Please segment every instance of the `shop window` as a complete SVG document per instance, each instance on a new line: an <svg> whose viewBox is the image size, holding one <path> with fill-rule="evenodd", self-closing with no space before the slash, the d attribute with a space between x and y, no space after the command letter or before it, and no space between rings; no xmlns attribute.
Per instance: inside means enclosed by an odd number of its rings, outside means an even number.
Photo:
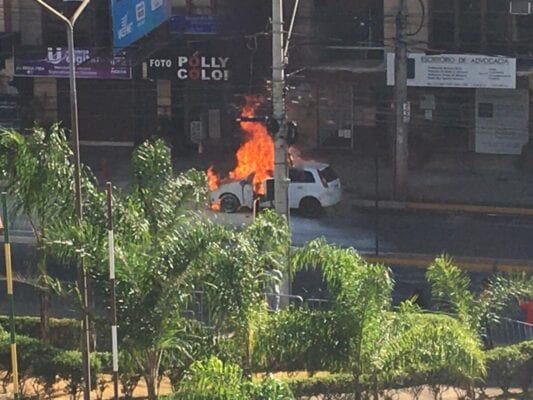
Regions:
<svg viewBox="0 0 533 400"><path fill-rule="evenodd" d="M414 79L415 77L415 59L413 58L408 58L407 61L407 79Z"/></svg>
<svg viewBox="0 0 533 400"><path fill-rule="evenodd" d="M481 118L493 118L494 112L494 107L493 103L478 103L478 117Z"/></svg>
<svg viewBox="0 0 533 400"><path fill-rule="evenodd" d="M444 13L440 14L434 14L432 26L432 34L433 42L437 44L437 47L452 47L454 40L454 18L453 14L449 13Z"/></svg>
<svg viewBox="0 0 533 400"><path fill-rule="evenodd" d="M511 0L509 10L511 14L531 14L532 10L531 0Z"/></svg>

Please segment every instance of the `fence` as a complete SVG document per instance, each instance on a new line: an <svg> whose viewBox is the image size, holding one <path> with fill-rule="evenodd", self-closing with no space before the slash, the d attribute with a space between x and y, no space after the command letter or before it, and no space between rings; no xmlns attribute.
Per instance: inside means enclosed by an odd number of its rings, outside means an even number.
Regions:
<svg viewBox="0 0 533 400"><path fill-rule="evenodd" d="M311 310L327 310L332 305L331 300L315 298L304 298L298 295L279 294L277 293L265 292L264 297L269 311L273 312L286 307L303 308L307 308ZM197 290L193 292L188 308L183 312L183 316L200 321L207 325L210 325L212 321L210 315L208 303L205 292Z"/></svg>
<svg viewBox="0 0 533 400"><path fill-rule="evenodd" d="M524 341L533 339L533 324L507 318L502 318L498 324L492 324L488 333L488 336L492 345L496 346L503 345L508 345Z"/></svg>

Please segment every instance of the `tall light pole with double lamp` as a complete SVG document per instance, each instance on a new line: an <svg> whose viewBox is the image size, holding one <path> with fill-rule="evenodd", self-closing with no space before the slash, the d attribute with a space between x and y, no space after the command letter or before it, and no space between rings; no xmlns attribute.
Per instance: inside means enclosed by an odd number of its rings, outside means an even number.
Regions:
<svg viewBox="0 0 533 400"><path fill-rule="evenodd" d="M79 146L79 132L76 79L74 36L74 27L77 20L91 0L83 0L70 18L68 18L59 11L55 9L43 0L35 0L49 12L65 23L67 32L69 72L71 127L72 139L72 147L74 155L75 177L75 208L78 222L81 226L83 215L81 188L80 155ZM82 327L83 331L82 340L82 350L84 385L84 400L89 400L91 387L90 354L90 340L88 306L87 274L82 260L78 267L78 284L83 303L82 318Z"/></svg>

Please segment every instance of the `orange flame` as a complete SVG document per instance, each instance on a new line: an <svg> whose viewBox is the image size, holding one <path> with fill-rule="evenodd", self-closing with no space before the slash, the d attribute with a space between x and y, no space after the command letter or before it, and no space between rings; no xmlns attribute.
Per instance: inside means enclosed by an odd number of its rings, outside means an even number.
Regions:
<svg viewBox="0 0 533 400"><path fill-rule="evenodd" d="M218 200L212 203L211 204L211 209L215 211L220 211L221 207L220 200Z"/></svg>
<svg viewBox="0 0 533 400"><path fill-rule="evenodd" d="M256 194L264 194L265 190L263 186L263 180L273 177L274 163L274 143L264 123L258 122L242 121L240 126L244 133L244 142L236 153L237 165L229 174L229 179L234 181L246 179L253 175L252 179L253 189ZM258 96L247 96L245 105L242 112L242 116L255 116L255 106L260 99ZM210 190L212 191L219 187L220 183L220 178L214 173L211 167L207 172Z"/></svg>
<svg viewBox="0 0 533 400"><path fill-rule="evenodd" d="M220 181L218 176L214 171L213 167L209 167L207 171L207 177L209 190L212 191L216 190L219 186L220 185Z"/></svg>

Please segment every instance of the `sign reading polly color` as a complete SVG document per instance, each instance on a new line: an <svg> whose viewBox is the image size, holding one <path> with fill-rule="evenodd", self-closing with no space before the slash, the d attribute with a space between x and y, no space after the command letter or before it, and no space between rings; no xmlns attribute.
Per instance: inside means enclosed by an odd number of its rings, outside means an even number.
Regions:
<svg viewBox="0 0 533 400"><path fill-rule="evenodd" d="M197 53L191 56L182 55L171 57L165 57L151 58L146 61L148 77L154 79L170 79L199 81L207 81L222 82L230 80L230 72L229 68L230 58L217 56L204 56Z"/></svg>
<svg viewBox="0 0 533 400"><path fill-rule="evenodd" d="M149 33L168 19L171 14L171 5L170 0L112 0L113 42L114 47L119 48L128 46Z"/></svg>

